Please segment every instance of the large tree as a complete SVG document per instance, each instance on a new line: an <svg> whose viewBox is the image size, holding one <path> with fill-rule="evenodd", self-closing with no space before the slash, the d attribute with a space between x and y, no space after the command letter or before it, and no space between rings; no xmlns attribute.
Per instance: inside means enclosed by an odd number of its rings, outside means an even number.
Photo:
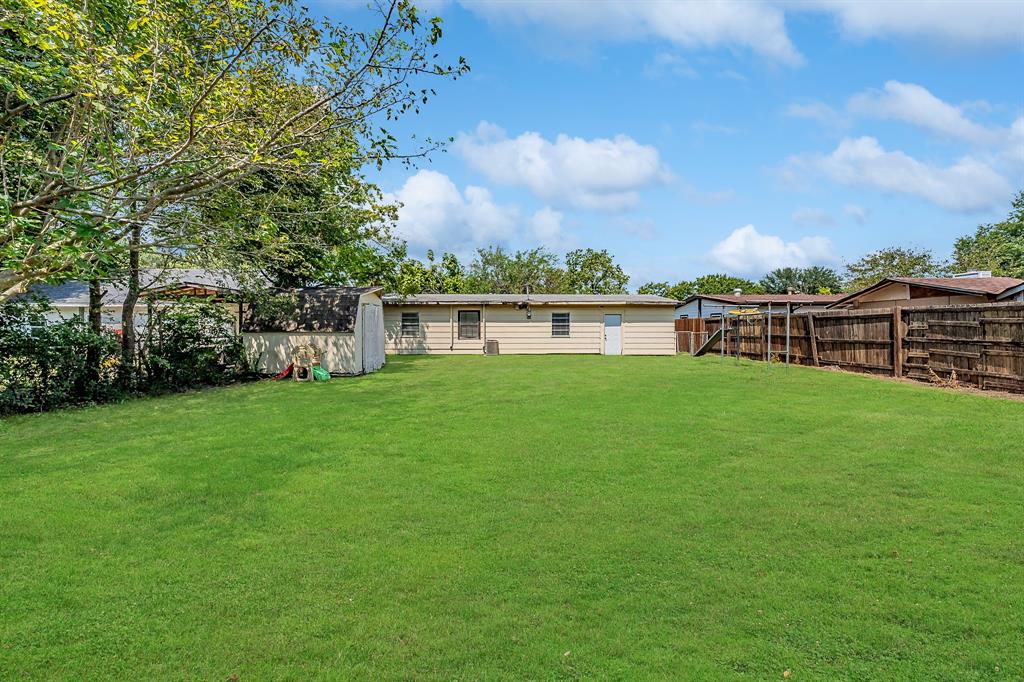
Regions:
<svg viewBox="0 0 1024 682"><path fill-rule="evenodd" d="M711 295L716 294L732 294L738 289L745 294L761 294L766 292L760 284L747 279L720 273L699 276L693 280L683 280L673 285L666 282L649 283L640 287L637 293L646 294L657 294L678 300L682 300L692 295L701 294Z"/></svg>
<svg viewBox="0 0 1024 682"><path fill-rule="evenodd" d="M377 123L417 109L433 92L415 85L411 77L421 74L457 76L467 68L462 61L452 67L436 62L430 51L441 35L439 19L424 23L413 5L404 1L379 4L380 21L369 31L311 20L305 9L292 2L171 0L132 3L122 0L54 1L8 0L0 7L0 79L7 90L0 116L0 178L3 182L0 243L0 302L24 290L33 282L94 275L107 269L110 259L131 269L150 243L166 243L175 229L189 246L217 241L198 221L187 223L181 217L200 215L189 203L260 171L276 174L318 169L341 162L357 166L408 156L397 148L397 140ZM347 146L311 148L342 131L349 136ZM433 147L429 139L407 154L417 155Z"/></svg>
<svg viewBox="0 0 1024 682"><path fill-rule="evenodd" d="M565 277L565 286L568 293L585 294L618 294L625 293L629 278L621 266L617 264L607 250L598 250L588 248L569 251L565 257L566 272Z"/></svg>
<svg viewBox="0 0 1024 682"><path fill-rule="evenodd" d="M945 272L945 266L936 259L930 250L911 247L889 247L868 254L846 266L846 289L851 290L858 290L871 285L887 277L922 277L939 276Z"/></svg>
<svg viewBox="0 0 1024 682"><path fill-rule="evenodd" d="M467 276L467 291L471 293L496 293L511 294L534 293L565 293L565 271L560 267L558 257L543 247L509 253L499 246L479 250L469 268Z"/></svg>
<svg viewBox="0 0 1024 682"><path fill-rule="evenodd" d="M978 270L988 270L997 276L1015 277L1024 279L1024 191L1020 191L1013 200L1010 213L1006 219L997 223L988 224L979 226L974 234L959 238L955 243L953 257L953 266L957 271Z"/></svg>
<svg viewBox="0 0 1024 682"><path fill-rule="evenodd" d="M833 269L820 266L814 266L806 268L800 268L788 267L775 269L764 276L759 283L766 293L775 294L784 294L791 290L795 292L807 294L828 294L839 290L842 285L840 276Z"/></svg>

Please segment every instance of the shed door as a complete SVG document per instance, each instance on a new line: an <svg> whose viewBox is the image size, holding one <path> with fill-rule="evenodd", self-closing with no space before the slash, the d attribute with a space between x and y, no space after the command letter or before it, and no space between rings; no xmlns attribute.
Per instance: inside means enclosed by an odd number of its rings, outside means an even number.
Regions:
<svg viewBox="0 0 1024 682"><path fill-rule="evenodd" d="M609 355L621 355L621 314L606 314L604 317L604 354Z"/></svg>
<svg viewBox="0 0 1024 682"><path fill-rule="evenodd" d="M362 319L361 324L362 333L361 344L361 349L364 373L374 372L382 367L384 363L384 332L381 306L367 304L363 304L360 314Z"/></svg>

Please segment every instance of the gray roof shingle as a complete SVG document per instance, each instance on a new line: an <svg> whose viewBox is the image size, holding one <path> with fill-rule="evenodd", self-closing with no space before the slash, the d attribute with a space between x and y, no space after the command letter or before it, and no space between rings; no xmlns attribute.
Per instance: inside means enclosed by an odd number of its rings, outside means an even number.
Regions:
<svg viewBox="0 0 1024 682"><path fill-rule="evenodd" d="M316 287L300 289L279 290L268 300L259 302L250 307L243 319L242 331L251 333L274 332L353 332L359 305L359 299L362 294L379 291L380 287Z"/></svg>
<svg viewBox="0 0 1024 682"><path fill-rule="evenodd" d="M385 304L442 305L511 305L524 304L547 305L670 305L675 306L678 302L669 298L653 295L589 295L567 294L416 294L407 296L389 295L385 297Z"/></svg>

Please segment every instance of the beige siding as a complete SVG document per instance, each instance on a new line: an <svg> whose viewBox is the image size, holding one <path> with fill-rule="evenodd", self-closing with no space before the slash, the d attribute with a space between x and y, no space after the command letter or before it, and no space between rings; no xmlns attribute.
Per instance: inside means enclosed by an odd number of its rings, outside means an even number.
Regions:
<svg viewBox="0 0 1024 682"><path fill-rule="evenodd" d="M676 351L674 324L674 309L670 306L649 307L639 306L626 307L623 322L623 355L674 355Z"/></svg>
<svg viewBox="0 0 1024 682"><path fill-rule="evenodd" d="M551 354L566 353L581 354L601 352L602 329L602 313L596 309L551 306L533 307L531 319L526 319L526 311L512 306L487 306L487 338L499 340L501 354ZM552 313L568 312L570 316L570 335L566 337L552 337Z"/></svg>
<svg viewBox="0 0 1024 682"><path fill-rule="evenodd" d="M293 350L300 344L314 344L323 350L321 365L331 373L356 374L361 371L361 362L355 333L268 332L243 334L243 339L246 351L252 356L259 355L258 369L261 373L274 374L281 372L290 364Z"/></svg>
<svg viewBox="0 0 1024 682"><path fill-rule="evenodd" d="M924 297L910 298L909 286L902 283L893 283L858 297L854 302L854 307L861 309L868 308L872 309L900 307L917 307L943 305L956 305L986 303L987 299L983 296L961 295L939 295Z"/></svg>
<svg viewBox="0 0 1024 682"><path fill-rule="evenodd" d="M481 310L481 306L413 305L386 305L384 309L385 348L388 354L455 353L483 353L483 339L458 339L457 318L459 310ZM401 336L401 312L418 312L420 321L419 333L414 336ZM483 336L483 323L480 336Z"/></svg>
<svg viewBox="0 0 1024 682"><path fill-rule="evenodd" d="M531 318L527 319L526 310L509 305L467 306L427 305L386 305L384 311L387 353L482 353L485 338L499 341L500 352L506 354L598 354L603 352L603 320L606 313L623 314L623 354L675 354L673 306L533 306ZM458 340L458 310L481 310L481 340ZM420 316L419 335L401 337L401 312L418 312ZM570 337L552 337L552 313L570 312Z"/></svg>

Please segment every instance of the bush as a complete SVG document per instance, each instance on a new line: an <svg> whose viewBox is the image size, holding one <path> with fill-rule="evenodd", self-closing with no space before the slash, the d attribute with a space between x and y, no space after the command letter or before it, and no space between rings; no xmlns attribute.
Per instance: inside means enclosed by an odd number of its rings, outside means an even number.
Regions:
<svg viewBox="0 0 1024 682"><path fill-rule="evenodd" d="M41 411L69 405L109 401L122 395L116 384L116 366L120 344L117 335L110 333L95 333L84 320L76 318L53 322L47 319L48 303L39 300L25 299L0 305L0 414ZM95 368L97 364L102 368L98 372Z"/></svg>
<svg viewBox="0 0 1024 682"><path fill-rule="evenodd" d="M156 309L139 336L138 366L126 373L120 373L121 338L111 331L95 333L87 322L77 317L58 321L48 319L49 304L44 300L22 299L0 305L0 415L51 410L61 407L111 401L139 393L173 391L209 385L222 385L254 374L244 354L242 342L234 330L234 318L223 306L204 300L183 301Z"/></svg>
<svg viewBox="0 0 1024 682"><path fill-rule="evenodd" d="M145 383L152 390L179 390L206 385L224 385L252 373L246 360L241 339L234 331L234 318L223 306L206 300L194 299L177 302L173 305L156 309L142 337L143 343L140 354Z"/></svg>

